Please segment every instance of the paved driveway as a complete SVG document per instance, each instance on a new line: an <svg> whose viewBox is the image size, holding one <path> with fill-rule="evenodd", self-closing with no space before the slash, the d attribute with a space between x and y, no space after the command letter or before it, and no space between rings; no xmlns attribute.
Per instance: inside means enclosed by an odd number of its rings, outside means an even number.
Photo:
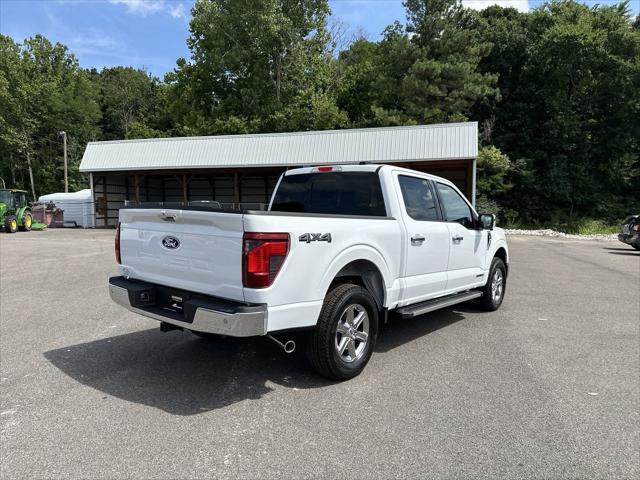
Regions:
<svg viewBox="0 0 640 480"><path fill-rule="evenodd" d="M112 231L53 231L0 235L1 264L0 329L0 477L38 477L143 478L266 477L399 478L636 477L640 474L639 412L640 408L640 254L616 242L565 241L545 238L511 237L511 270L504 307L491 315L463 305L416 319L393 322L384 329L372 361L360 378L336 385L314 376L299 353L288 357L266 339L205 341L187 332L160 333L157 322L130 314L107 299L106 278L115 272Z"/></svg>

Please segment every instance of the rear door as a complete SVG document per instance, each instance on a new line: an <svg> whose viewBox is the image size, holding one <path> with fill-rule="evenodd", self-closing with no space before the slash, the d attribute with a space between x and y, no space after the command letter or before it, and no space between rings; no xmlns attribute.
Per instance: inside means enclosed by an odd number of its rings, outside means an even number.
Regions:
<svg viewBox="0 0 640 480"><path fill-rule="evenodd" d="M209 210L120 209L121 231L120 235L122 264L120 272L133 278L186 290L240 301L244 301L242 279L242 256L243 214L239 212L235 213L217 212Z"/></svg>
<svg viewBox="0 0 640 480"><path fill-rule="evenodd" d="M441 295L446 288L447 272L450 245L448 225L441 221L433 188L430 181L425 177L397 173L395 177L401 207L403 224L405 230L403 250L406 254L404 260L404 290L403 301L404 305L415 303Z"/></svg>
<svg viewBox="0 0 640 480"><path fill-rule="evenodd" d="M475 286L484 279L484 266L487 249L487 232L475 228L475 216L470 206L458 190L447 184L435 182L446 225L448 229L450 245L448 267L447 291L456 290L462 290Z"/></svg>

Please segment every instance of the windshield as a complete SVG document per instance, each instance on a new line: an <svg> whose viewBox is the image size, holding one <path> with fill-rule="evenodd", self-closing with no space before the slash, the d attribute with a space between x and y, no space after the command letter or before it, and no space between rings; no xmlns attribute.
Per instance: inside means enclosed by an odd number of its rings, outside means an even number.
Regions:
<svg viewBox="0 0 640 480"><path fill-rule="evenodd" d="M4 190L4 191L0 190L0 203L4 203L10 206L13 204L13 195L11 191Z"/></svg>

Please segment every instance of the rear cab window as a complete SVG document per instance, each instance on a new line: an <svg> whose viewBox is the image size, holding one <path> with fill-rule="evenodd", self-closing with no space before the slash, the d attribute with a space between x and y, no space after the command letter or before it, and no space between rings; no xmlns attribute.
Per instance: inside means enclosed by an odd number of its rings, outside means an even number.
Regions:
<svg viewBox="0 0 640 480"><path fill-rule="evenodd" d="M426 179L404 175L398 175L399 184L407 214L413 219L419 221L435 221L439 220L437 210L434 194L430 185L430 181Z"/></svg>
<svg viewBox="0 0 640 480"><path fill-rule="evenodd" d="M365 216L387 216L386 210L378 172L328 172L295 174L283 176L277 189L271 207L270 211Z"/></svg>

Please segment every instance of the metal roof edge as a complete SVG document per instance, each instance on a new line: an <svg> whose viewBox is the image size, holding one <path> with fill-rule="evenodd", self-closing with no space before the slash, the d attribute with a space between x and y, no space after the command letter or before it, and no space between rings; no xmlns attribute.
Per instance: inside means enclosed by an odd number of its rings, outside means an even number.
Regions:
<svg viewBox="0 0 640 480"><path fill-rule="evenodd" d="M87 143L87 148L91 145L109 145L127 143L141 143L150 142L183 141L222 139L230 139L279 137L294 136L321 135L346 134L366 132L409 130L417 130L443 128L460 127L464 126L468 127L475 126L477 130L478 121L470 121L468 122L463 122L417 125L393 126L344 129L322 130L287 132L258 133L250 134L215 135L207 136L170 137L137 139L128 139L101 141L92 141Z"/></svg>
<svg viewBox="0 0 640 480"><path fill-rule="evenodd" d="M248 164L226 165L209 165L211 166L193 165L189 166L181 165L174 168L158 167L138 167L86 169L80 166L79 171L83 173L111 172L115 171L119 172L130 171L168 171L175 170L179 171L186 170L207 170L224 169L247 168L273 168L288 167L303 168L322 165L357 165L361 162L319 162L321 163L305 164L306 165L288 163L264 165ZM405 162L429 162L444 161L467 160L473 160L477 158L477 156L460 156L455 158L445 157L423 159L417 158L408 158L402 159L386 160L382 163L372 162L371 164L382 166Z"/></svg>

